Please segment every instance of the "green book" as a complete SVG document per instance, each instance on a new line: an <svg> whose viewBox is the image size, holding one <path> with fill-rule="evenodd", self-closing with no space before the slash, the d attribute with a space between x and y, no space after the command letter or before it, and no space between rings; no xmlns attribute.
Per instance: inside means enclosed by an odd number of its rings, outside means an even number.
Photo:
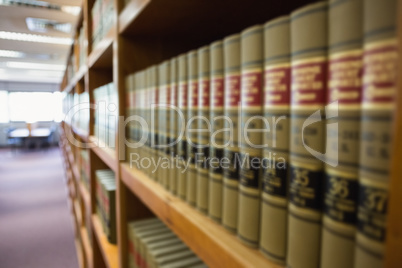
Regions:
<svg viewBox="0 0 402 268"><path fill-rule="evenodd" d="M289 119L290 97L290 24L289 16L283 16L267 22L264 27L264 117L269 123L270 129L263 137L265 146L263 150L263 170L262 183L260 237L260 250L267 257L273 261L282 265L286 263L287 221L288 214L287 209L288 170L289 150Z"/></svg>
<svg viewBox="0 0 402 268"><path fill-rule="evenodd" d="M208 215L217 222L221 222L222 216L223 172L222 163L224 144L224 132L221 131L224 127L225 120L223 119L224 111L224 71L223 48L223 41L216 41L210 45L211 82L210 97L210 112L211 132L214 133L210 140L210 146L209 150L211 159L209 163L209 174L208 207Z"/></svg>
<svg viewBox="0 0 402 268"><path fill-rule="evenodd" d="M187 155L189 162L187 173L186 190L186 200L190 205L195 206L196 204L197 185L196 181L197 177L197 171L195 163L197 151L198 141L198 133L191 129L197 129L198 125L198 120L196 117L198 114L199 104L198 93L198 55L196 49L187 53L188 73L188 95L187 126L186 125L187 133Z"/></svg>
<svg viewBox="0 0 402 268"><path fill-rule="evenodd" d="M197 209L206 214L208 213L208 206L209 162L209 142L211 134L209 129L210 115L210 53L209 46L205 46L197 50L198 56L198 103L199 105L197 113L200 118L197 123L198 135L198 145L195 163L197 172L196 179L196 205Z"/></svg>
<svg viewBox="0 0 402 268"><path fill-rule="evenodd" d="M392 132L394 126L392 118L396 108L395 98L398 89L396 81L399 74L398 67L397 22L400 15L398 11L398 2L394 0L377 1L373 0L365 0L363 6L363 19L364 42L363 53L363 76L361 113L362 119L360 129L361 133L359 171L357 226L355 257L354 267L362 267L375 268L384 266L384 258L386 231L387 205L389 194L390 171L389 171L393 141Z"/></svg>
<svg viewBox="0 0 402 268"><path fill-rule="evenodd" d="M246 29L241 34L241 101L242 105L240 125L242 131L240 139L240 182L239 186L238 235L242 242L249 246L256 247L259 245L260 205L260 194L262 171L261 167L262 153L262 144L263 138L261 130L263 127L262 115L263 109L263 76L263 28L260 24Z"/></svg>
<svg viewBox="0 0 402 268"><path fill-rule="evenodd" d="M224 140L230 140L229 145L224 147L224 158L229 161L229 165L223 169L223 182L222 205L222 224L225 228L234 233L237 233L238 213L238 198L239 170L240 168L238 163L239 155L239 138L238 134L239 122L239 116L238 111L240 104L240 88L241 84L240 69L240 35L236 34L225 38L223 43L224 61L224 92L225 96L224 107L224 115L232 120L232 126L226 119L224 123L225 128L233 127L233 136L231 137L229 132L224 132Z"/></svg>
<svg viewBox="0 0 402 268"><path fill-rule="evenodd" d="M328 28L327 27L327 2L318 2L296 10L291 15L291 46L292 82L291 86L290 151L289 213L288 224L288 248L287 265L294 267L319 267L321 241L322 195L322 187L324 180L325 138L325 113L324 113L326 90Z"/></svg>

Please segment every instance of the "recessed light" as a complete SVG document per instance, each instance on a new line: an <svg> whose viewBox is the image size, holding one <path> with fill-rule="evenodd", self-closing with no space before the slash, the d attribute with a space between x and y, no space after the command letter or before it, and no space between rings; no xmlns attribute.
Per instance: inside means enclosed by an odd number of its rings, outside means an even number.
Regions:
<svg viewBox="0 0 402 268"><path fill-rule="evenodd" d="M0 50L0 57L18 58L22 58L25 57L25 54L21 52L9 50Z"/></svg>
<svg viewBox="0 0 402 268"><path fill-rule="evenodd" d="M0 31L0 39L13 40L19 41L34 42L44 43L55 44L67 45L71 45L73 41L72 40L71 38L67 38L53 37L40 35L12 32Z"/></svg>
<svg viewBox="0 0 402 268"><path fill-rule="evenodd" d="M46 70L63 71L65 70L65 66L64 65L46 64L37 63L23 62L6 62L6 66L9 68L31 69L34 70Z"/></svg>

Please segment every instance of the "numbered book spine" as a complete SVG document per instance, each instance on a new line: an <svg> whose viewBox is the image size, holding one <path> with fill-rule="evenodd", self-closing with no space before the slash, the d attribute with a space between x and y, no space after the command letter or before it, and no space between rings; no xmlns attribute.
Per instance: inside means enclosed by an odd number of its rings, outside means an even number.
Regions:
<svg viewBox="0 0 402 268"><path fill-rule="evenodd" d="M263 136L261 130L263 126L262 116L263 82L263 28L260 24L244 30L241 34L241 101L242 107L240 123L241 128L240 141L240 166L239 204L238 227L238 237L247 245L254 247L259 246L260 204L260 189L262 177L261 167L262 157L262 144Z"/></svg>
<svg viewBox="0 0 402 268"><path fill-rule="evenodd" d="M207 215L208 209L208 195L209 173L209 141L211 134L209 130L209 125L210 119L209 117L210 107L210 55L209 46L199 48L198 53L198 101L199 105L198 114L199 117L197 129L198 129L198 145L196 159L196 167L197 171L196 184L196 205L199 210Z"/></svg>
<svg viewBox="0 0 402 268"><path fill-rule="evenodd" d="M323 190L325 151L324 145L325 139L325 115L324 111L326 90L327 56L327 2L319 2L307 6L296 11L291 14L291 59L292 63L291 72L291 108L290 161L289 204L288 233L288 246L287 265L293 267L319 267L321 237L322 195Z"/></svg>
<svg viewBox="0 0 402 268"><path fill-rule="evenodd" d="M263 163L260 238L260 249L265 256L272 260L281 264L285 264L286 256L287 224L287 200L289 145L289 114L290 92L290 31L289 16L284 16L268 22L264 25L264 59L265 63L264 84L264 117L269 127L263 137L265 146L263 150Z"/></svg>
<svg viewBox="0 0 402 268"><path fill-rule="evenodd" d="M179 83L178 88L178 107L181 112L181 119L178 119L177 131L176 134L178 138L181 137L178 141L177 148L176 171L177 183L177 195L184 200L186 199L187 177L188 168L187 165L188 161L187 160L188 156L187 151L187 130L186 126L188 115L187 116L188 104L188 84L187 55L185 54L178 57L178 79Z"/></svg>
<svg viewBox="0 0 402 268"><path fill-rule="evenodd" d="M240 89L241 80L240 71L240 35L236 34L224 39L223 49L224 55L224 92L225 96L224 107L224 116L229 119L224 121L225 129L230 129L233 131L224 131L224 140L230 142L224 149L224 160L230 163L226 166L223 166L222 220L222 225L231 232L236 233L238 220L238 201L239 167L238 161L239 157L239 123Z"/></svg>
<svg viewBox="0 0 402 268"><path fill-rule="evenodd" d="M327 140L325 173L323 190L324 194L321 257L321 267L353 267L356 225L359 147L361 86L362 66L362 12L363 6L361 1L350 1L334 0L329 3L328 18L329 51L328 64L328 78L327 111L336 114L337 112L337 117L329 117L327 112Z"/></svg>
<svg viewBox="0 0 402 268"><path fill-rule="evenodd" d="M179 142L178 137L179 137L178 132L178 124L179 116L175 108L178 107L178 85L177 81L178 63L177 58L170 59L170 103L172 107L168 111L170 118L169 149L171 163L170 161L169 176L169 189L173 194L177 194L177 181L178 173L176 169L177 167L176 159L177 153L177 147L176 142Z"/></svg>
<svg viewBox="0 0 402 268"><path fill-rule="evenodd" d="M224 105L224 81L223 70L224 66L223 55L223 41L218 41L210 44L211 81L210 79L210 117L211 131L212 135L210 139L210 148L209 176L208 215L217 222L221 222L222 214L223 171L222 166L223 153L224 133L222 130L224 127L223 111Z"/></svg>
<svg viewBox="0 0 402 268"><path fill-rule="evenodd" d="M198 134L196 130L198 126L198 122L197 118L199 106L198 99L198 55L196 49L187 53L188 69L188 96L187 127L186 127L188 135L187 136L187 156L189 161L187 174L186 197L186 201L191 205L196 206L196 187L197 171L195 163L197 151L198 141Z"/></svg>
<svg viewBox="0 0 402 268"><path fill-rule="evenodd" d="M355 267L383 267L383 263L386 228L387 205L389 184L389 172L391 149L393 137L391 136L392 126L392 115L395 108L395 98L397 90L396 79L398 74L397 61L398 55L396 22L397 18L397 0L378 1L368 0L364 2L363 24L364 34L363 63L363 84L361 133L358 202L358 213L355 258Z"/></svg>

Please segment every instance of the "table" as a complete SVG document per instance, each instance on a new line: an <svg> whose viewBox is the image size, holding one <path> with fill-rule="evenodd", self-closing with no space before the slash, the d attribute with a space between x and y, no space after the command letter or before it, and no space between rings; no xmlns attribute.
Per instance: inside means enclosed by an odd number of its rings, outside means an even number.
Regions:
<svg viewBox="0 0 402 268"><path fill-rule="evenodd" d="M47 128L41 128L33 129L30 134L28 129L26 128L21 128L11 131L8 135L8 139L19 140L21 140L21 143L22 147L26 147L34 142L35 143L35 147L37 147L38 143L44 139L48 139L52 134L52 133L51 129ZM14 144L16 143L15 141Z"/></svg>

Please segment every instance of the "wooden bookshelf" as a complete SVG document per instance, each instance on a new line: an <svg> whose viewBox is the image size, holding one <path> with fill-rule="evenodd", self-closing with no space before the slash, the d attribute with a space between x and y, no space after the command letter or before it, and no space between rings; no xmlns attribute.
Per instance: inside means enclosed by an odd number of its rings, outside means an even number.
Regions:
<svg viewBox="0 0 402 268"><path fill-rule="evenodd" d="M160 185L139 170L129 168L128 164L118 159L125 153L116 144L116 150L109 149L94 136L94 114L91 110L89 130L85 131L74 128L66 123L61 124L67 131L61 133L60 147L64 155L68 190L74 215L79 214L77 193L91 216L92 241L88 239L86 227L80 225L80 239L76 239L76 243L89 267L128 267L127 222L154 214L163 221L210 267L281 267L267 259L257 250L244 246L237 237L209 218L166 190ZM115 23L101 41L93 48L90 41L92 37L91 10L95 0L83 0L83 10L77 23L76 31L86 22L85 32L88 43L86 50L87 61L69 81L65 75L60 89L70 95L83 92L89 93L91 104L94 100L93 91L97 88L111 82L115 83L119 96L119 116L125 116L125 79L127 75L188 51L239 32L249 26L286 14L315 0L297 0L286 2L252 0L248 2L223 0L219 1L145 0L132 0L125 6L122 0L115 0ZM387 241L384 267L400 267L402 263L402 213L400 206L402 199L402 172L399 167L399 161L402 157L402 143L396 138L392 159ZM110 244L103 232L100 220L95 213L95 170L109 168L115 172L117 185L116 200L118 245ZM69 130L78 139L89 144L91 174L90 179L91 191L87 190L80 180L80 171L76 157L78 152L67 139ZM398 105L395 114L394 137L399 137L402 133L402 98L400 93L397 97ZM402 44L402 19L400 15L398 24L399 28L399 44ZM398 87L402 90L402 78L398 77ZM122 133L116 132L116 143L119 144L119 137ZM400 14L402 12L402 0L398 0ZM398 48L402 55L402 45ZM399 60L402 67L402 57ZM75 53L72 48L70 54Z"/></svg>
<svg viewBox="0 0 402 268"><path fill-rule="evenodd" d="M93 230L95 234L97 240L102 254L105 261L106 267L111 268L115 268L119 267L118 264L118 251L117 246L112 244L108 242L108 240L103 231L101 223L97 215L92 215L92 220Z"/></svg>

